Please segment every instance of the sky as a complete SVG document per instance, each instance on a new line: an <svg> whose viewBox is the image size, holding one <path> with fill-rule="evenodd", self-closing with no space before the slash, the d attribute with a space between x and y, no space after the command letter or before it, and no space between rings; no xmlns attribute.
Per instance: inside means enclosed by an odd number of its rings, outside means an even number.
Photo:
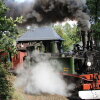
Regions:
<svg viewBox="0 0 100 100"><path fill-rule="evenodd" d="M21 3L25 1L26 0L13 0L20 3Z"/></svg>
<svg viewBox="0 0 100 100"><path fill-rule="evenodd" d="M55 25L59 24L64 25L67 23L71 25L72 28L74 25L77 25L77 21L73 21L69 20L70 21L66 21L61 23L56 23Z"/></svg>

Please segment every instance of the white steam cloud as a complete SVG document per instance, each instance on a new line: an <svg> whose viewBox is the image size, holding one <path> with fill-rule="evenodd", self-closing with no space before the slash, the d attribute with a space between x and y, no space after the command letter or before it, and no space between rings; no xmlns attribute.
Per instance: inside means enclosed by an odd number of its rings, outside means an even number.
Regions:
<svg viewBox="0 0 100 100"><path fill-rule="evenodd" d="M69 96L72 94L69 91L73 89L74 89L74 85L72 84L68 85L64 80L62 74L61 76L60 72L62 69L60 65L56 60L50 61L49 61L46 56L46 60L42 55L42 57L40 57L38 54L38 57L35 53L36 58L37 58L39 59L34 59L39 63L34 64L36 63L31 64L31 67L27 66L28 64L28 63L24 65L26 66L22 67L21 66L18 70L17 68L17 72L19 76L16 81L15 84L16 87L20 87L24 88L25 92L31 94L42 94L40 93L56 94L65 96ZM44 58L41 62L40 60L42 59L40 58Z"/></svg>

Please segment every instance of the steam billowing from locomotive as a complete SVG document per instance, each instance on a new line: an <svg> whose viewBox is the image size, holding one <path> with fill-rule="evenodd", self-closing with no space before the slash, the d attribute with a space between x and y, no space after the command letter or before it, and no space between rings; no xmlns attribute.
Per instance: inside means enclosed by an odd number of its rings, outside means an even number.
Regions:
<svg viewBox="0 0 100 100"><path fill-rule="evenodd" d="M23 88L25 92L25 93L32 94L39 94L43 93L56 94L66 96L71 96L71 95L70 91L74 89L75 87L76 86L72 83L69 84L66 79L66 82L63 77L60 73L62 70L63 72L62 64L61 64L55 59L56 60L52 59L50 61L50 58L46 55L44 55L38 52L39 51L33 51L35 52L31 53L31 56L27 56L25 62L21 65L18 66L16 70L16 72L18 75L18 76L15 82L15 87L18 88Z"/></svg>
<svg viewBox="0 0 100 100"><path fill-rule="evenodd" d="M91 27L90 26L89 20L90 18L87 13L88 11L86 4L86 0L6 0L6 4L10 9L10 10L7 14L7 16L13 16L11 17L16 18L18 16L24 16L25 20L27 21L24 21L28 24L33 23L37 23L38 25L42 25L47 24L54 23L59 21L60 22L64 21L68 19L72 20L76 20L78 21L78 25L79 25L81 29L86 31L87 30Z"/></svg>

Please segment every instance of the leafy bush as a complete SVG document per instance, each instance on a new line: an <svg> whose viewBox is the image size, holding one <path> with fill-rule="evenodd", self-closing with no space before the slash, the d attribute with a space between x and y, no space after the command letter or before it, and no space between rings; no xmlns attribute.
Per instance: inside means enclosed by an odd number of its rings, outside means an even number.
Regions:
<svg viewBox="0 0 100 100"><path fill-rule="evenodd" d="M8 70L4 68L3 64L0 64L0 100L11 100L12 95L13 91L12 85L8 78L11 74L7 71Z"/></svg>

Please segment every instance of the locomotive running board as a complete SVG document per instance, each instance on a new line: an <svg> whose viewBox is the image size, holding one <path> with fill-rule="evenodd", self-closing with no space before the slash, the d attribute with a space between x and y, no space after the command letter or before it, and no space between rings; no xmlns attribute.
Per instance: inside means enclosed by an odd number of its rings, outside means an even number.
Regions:
<svg viewBox="0 0 100 100"><path fill-rule="evenodd" d="M86 91L79 91L78 94L81 99L99 99L100 100L100 90L88 90Z"/></svg>

